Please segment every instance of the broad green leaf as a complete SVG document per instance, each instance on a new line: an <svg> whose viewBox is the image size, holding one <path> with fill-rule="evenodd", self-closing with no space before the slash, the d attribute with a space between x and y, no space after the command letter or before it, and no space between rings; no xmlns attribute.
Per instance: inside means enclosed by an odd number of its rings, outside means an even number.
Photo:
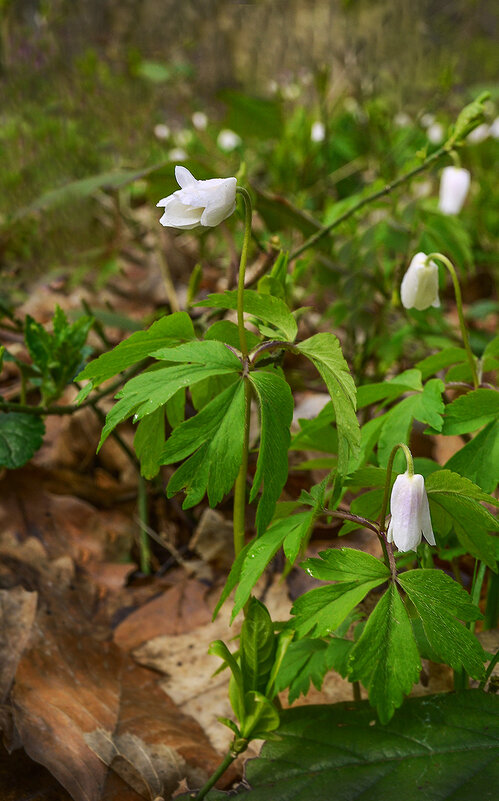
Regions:
<svg viewBox="0 0 499 801"><path fill-rule="evenodd" d="M469 675L476 679L481 679L484 674L484 663L485 655L482 647L472 632L460 623L454 617L467 621L476 620L482 616L479 610L470 603L468 594L440 570L423 570L419 569L400 574L399 582L409 596L421 619L426 637L432 649L447 664L456 670L464 669Z"/></svg>
<svg viewBox="0 0 499 801"><path fill-rule="evenodd" d="M486 492L491 493L495 490L499 481L499 420L490 423L451 457L445 465L446 469L453 471L471 480Z"/></svg>
<svg viewBox="0 0 499 801"><path fill-rule="evenodd" d="M182 508L187 508L198 503L206 491L210 506L216 506L232 488L241 463L244 435L244 385L241 381L226 390L209 403L196 415L178 426L171 435L163 452L162 463L168 464L193 454L174 474L170 480L167 490L169 497L184 488L188 491Z"/></svg>
<svg viewBox="0 0 499 801"><path fill-rule="evenodd" d="M321 333L313 336L296 346L299 351L312 361L325 383L330 394L335 412L339 443L338 450L338 470L341 475L347 472L350 453L355 455L360 445L360 433L359 426L355 412L356 406L356 389L347 364L343 356L338 339L331 333Z"/></svg>
<svg viewBox="0 0 499 801"><path fill-rule="evenodd" d="M401 801L468 801L475 799L494 801L499 778L499 697L477 690L410 698L388 724L382 725L375 720L367 702L314 706L302 706L282 711L278 739L266 743L259 757L247 763L245 777L250 788L240 794L251 801ZM206 801L224 801L227 795L213 790Z"/></svg>
<svg viewBox="0 0 499 801"><path fill-rule="evenodd" d="M245 691L257 691L264 694L267 686L273 665L276 647L276 641L273 624L266 607L256 598L252 597L245 615L245 619L242 626L240 638L239 656Z"/></svg>
<svg viewBox="0 0 499 801"><path fill-rule="evenodd" d="M447 347L435 354L433 354L418 362L416 366L421 372L423 380L451 365L457 363L461 363L467 360L467 356L465 348L451 347Z"/></svg>
<svg viewBox="0 0 499 801"><path fill-rule="evenodd" d="M289 522L294 524L289 530L284 540L283 545L284 554L291 565L293 565L298 556L302 546L306 546L316 517L314 510L300 513L288 518Z"/></svg>
<svg viewBox="0 0 499 801"><path fill-rule="evenodd" d="M179 390L211 376L227 374L234 372L231 368L225 366L181 364L176 366L161 367L145 372L129 380L116 396L119 400L107 415L106 422L101 435L100 448L111 431L120 423L134 414L134 420L139 420L155 411L158 407L163 405Z"/></svg>
<svg viewBox="0 0 499 801"><path fill-rule="evenodd" d="M492 389L477 389L459 397L451 403L446 406L444 425L441 433L448 435L465 433L476 430L486 424L499 417L499 392Z"/></svg>
<svg viewBox="0 0 499 801"><path fill-rule="evenodd" d="M350 548L334 548L319 553L320 558L311 558L302 563L301 567L312 577L325 581L340 581L344 582L357 581L387 580L390 576L390 571L382 561L368 553Z"/></svg>
<svg viewBox="0 0 499 801"><path fill-rule="evenodd" d="M293 411L293 400L289 384L278 375L270 372L253 371L249 374L249 378L256 393L260 407L261 423L260 445L256 470L250 495L250 502L254 500L261 487L262 491L256 515L256 525L258 537L263 533L272 518L276 504L286 481L288 473L288 462L287 453L290 441L290 427Z"/></svg>
<svg viewBox="0 0 499 801"><path fill-rule="evenodd" d="M14 412L4 413L0 412L0 467L5 467L9 469L15 469L23 466L36 452L42 445L45 428L43 420L35 415Z"/></svg>
<svg viewBox="0 0 499 801"><path fill-rule="evenodd" d="M369 591L386 581L386 576L366 581L352 581L329 585L311 590L298 598L295 602L291 611L295 617L291 624L301 639L308 634L315 637L323 637L329 635L336 630L355 606L362 601Z"/></svg>
<svg viewBox="0 0 499 801"><path fill-rule="evenodd" d="M368 692L370 703L376 707L381 723L387 723L417 680L421 669L420 660L410 621L395 584L390 584L388 589L379 601L370 616L359 639L351 649L349 677L351 681L361 681Z"/></svg>
<svg viewBox="0 0 499 801"><path fill-rule="evenodd" d="M177 312L162 318L154 323L145 331L138 331L123 341L111 351L100 356L88 364L85 368L77 377L78 381L89 380L90 384L86 386L78 396L77 401L83 400L94 387L134 364L141 361L162 346L174 346L185 340L195 339L195 335L191 320L186 312Z"/></svg>
<svg viewBox="0 0 499 801"><path fill-rule="evenodd" d="M174 429L185 420L185 388L181 388L169 399L165 405L166 414L168 422L173 430Z"/></svg>
<svg viewBox="0 0 499 801"><path fill-rule="evenodd" d="M494 358L495 357L499 357L499 336L497 336L489 342L485 348L482 358L484 360L490 357Z"/></svg>
<svg viewBox="0 0 499 801"><path fill-rule="evenodd" d="M287 651L279 671L276 684L279 693L289 687L288 701L291 705L302 694L307 695L311 681L317 690L321 690L324 677L329 670L334 669L346 678L348 665L348 658L354 642L341 638L334 638L328 643L321 639L302 639L291 643Z"/></svg>
<svg viewBox="0 0 499 801"><path fill-rule="evenodd" d="M431 496L443 494L453 498L458 496L462 496L479 501L484 501L488 503L498 503L490 495L470 480L448 469L442 469L431 473L425 482L427 493Z"/></svg>
<svg viewBox="0 0 499 801"><path fill-rule="evenodd" d="M273 325L284 337L288 341L293 342L297 334L297 324L286 303L280 299L269 295L259 293L253 290L244 290L244 311L265 322ZM204 300L195 304L197 306L237 310L237 290L227 290L222 294L211 294Z"/></svg>
<svg viewBox="0 0 499 801"><path fill-rule="evenodd" d="M156 411L141 420L137 427L134 439L134 448L140 462L141 474L147 479L151 479L155 477L159 471L162 462L161 457L165 442L165 422L164 418L165 414L163 407L159 407Z"/></svg>
<svg viewBox="0 0 499 801"><path fill-rule="evenodd" d="M172 347L161 348L150 353L150 355L156 359L181 363L188 363L218 366L225 366L234 370L242 369L242 363L235 353L223 343L215 340L205 340L199 341L197 340Z"/></svg>

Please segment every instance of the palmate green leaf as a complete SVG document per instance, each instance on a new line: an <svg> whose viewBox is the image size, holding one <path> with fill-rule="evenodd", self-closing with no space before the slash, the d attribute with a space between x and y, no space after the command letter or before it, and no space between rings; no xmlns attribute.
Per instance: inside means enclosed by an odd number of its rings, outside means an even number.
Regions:
<svg viewBox="0 0 499 801"><path fill-rule="evenodd" d="M156 359L180 363L188 363L221 366L225 366L234 370L241 369L242 365L240 360L236 354L225 344L216 340L197 340L172 347L167 347L152 351L150 355Z"/></svg>
<svg viewBox="0 0 499 801"><path fill-rule="evenodd" d="M497 571L494 541L488 532L499 530L499 522L479 502L480 500L497 505L497 501L468 479L448 470L438 470L430 474L425 483L430 503L430 511L435 503L451 518L457 537L464 548L474 556L484 561L493 571Z"/></svg>
<svg viewBox="0 0 499 801"><path fill-rule="evenodd" d="M169 464L193 454L173 475L168 485L167 492L169 498L184 488L188 491L182 507L187 509L199 502L206 492L211 506L215 506L232 489L241 463L244 435L244 383L240 381L228 388L209 403L195 416L180 424L172 433L163 451L160 463Z"/></svg>
<svg viewBox="0 0 499 801"><path fill-rule="evenodd" d="M133 414L135 420L139 420L155 411L158 407L164 405L179 390L211 376L234 373L234 369L226 366L187 364L182 364L166 367L158 366L129 380L115 397L119 399L107 416L105 425L102 431L99 449L107 437L115 427Z"/></svg>
<svg viewBox="0 0 499 801"><path fill-rule="evenodd" d="M318 637L328 636L337 629L354 607L361 602L368 592L383 583L387 579L385 577L366 581L357 581L343 582L314 589L299 597L295 602L291 610L294 617L290 624L301 638L307 635Z"/></svg>
<svg viewBox="0 0 499 801"><path fill-rule="evenodd" d="M499 418L499 392L492 389L477 389L459 397L451 403L446 406L444 424L441 432L446 435L467 433L478 429L495 419Z"/></svg>
<svg viewBox="0 0 499 801"><path fill-rule="evenodd" d="M141 475L147 479L153 479L158 473L162 463L161 458L165 442L165 411L163 407L159 407L156 411L141 420L137 427L134 439L134 449L140 462Z"/></svg>
<svg viewBox="0 0 499 801"><path fill-rule="evenodd" d="M401 801L469 801L477 798L483 801L495 801L499 779L499 697L476 690L408 699L387 725L379 725L367 702L314 706L303 706L282 711L278 739L266 742L258 758L247 762L245 777L250 789L240 792L249 801L363 801ZM225 801L227 794L214 790L207 797L207 801Z"/></svg>
<svg viewBox="0 0 499 801"><path fill-rule="evenodd" d="M368 692L370 703L376 707L380 721L387 723L417 680L421 669L419 654L408 615L395 585L390 584L388 589L377 604L370 616L359 639L352 648L350 659L349 677L351 681L361 681Z"/></svg>
<svg viewBox="0 0 499 801"><path fill-rule="evenodd" d="M320 558L311 558L302 563L301 567L312 577L326 581L341 581L345 582L356 581L370 581L375 580L386 581L390 576L390 571L383 562L370 554L350 548L336 548L320 552Z"/></svg>
<svg viewBox="0 0 499 801"><path fill-rule="evenodd" d="M286 481L288 473L288 462L287 453L290 441L290 427L293 411L293 399L289 385L277 374L268 372L254 371L249 374L249 378L255 391L260 406L261 424L260 446L255 475L250 495L250 501L254 500L259 490L263 486L256 517L256 525L258 537L263 533L272 518L276 504Z"/></svg>
<svg viewBox="0 0 499 801"><path fill-rule="evenodd" d="M345 678L347 674L349 655L354 642L343 638L335 637L329 643L324 640L316 638L299 640L290 644L280 668L277 678L276 685L279 693L289 687L288 701L291 705L302 694L307 695L311 681L317 690L321 690L324 677L329 670L334 669Z"/></svg>
<svg viewBox="0 0 499 801"><path fill-rule="evenodd" d="M350 454L355 455L359 448L360 442L360 430L355 412L356 406L356 389L347 364L343 356L338 339L331 333L319 333L296 345L297 349L312 361L325 383L330 394L335 412L336 422L338 433L338 473L343 474L347 473Z"/></svg>
<svg viewBox="0 0 499 801"><path fill-rule="evenodd" d="M7 413L0 413L0 467L5 467L9 469L16 469L23 466L36 452L42 445L45 428L43 420L35 415L11 412Z"/></svg>
<svg viewBox="0 0 499 801"><path fill-rule="evenodd" d="M483 617L479 609L471 603L467 594L457 583L441 571L420 569L406 572L399 576L399 582L411 600L421 619L426 637L433 651L447 664L456 670L464 669L469 675L476 679L481 679L484 674L484 664L485 655L482 647L472 632L454 619L472 621Z"/></svg>
<svg viewBox="0 0 499 801"><path fill-rule="evenodd" d="M276 650L276 638L271 618L264 604L253 597L250 600L241 631L239 653L240 663L245 691L255 691L265 694L272 669Z"/></svg>
<svg viewBox="0 0 499 801"><path fill-rule="evenodd" d="M265 294L261 294L253 290L244 290L244 311L249 314L275 327L276 333L280 333L288 341L293 342L297 334L297 324L286 303L281 299ZM222 294L210 294L206 299L195 304L197 306L237 310L237 290L227 290Z"/></svg>
<svg viewBox="0 0 499 801"><path fill-rule="evenodd" d="M185 312L176 312L155 322L145 331L136 332L116 346L113 350L100 356L88 364L77 377L77 381L86 380L90 382L78 395L77 402L81 402L93 388L136 363L146 358L153 352L163 346L170 347L195 338L195 333L189 315Z"/></svg>
<svg viewBox="0 0 499 801"><path fill-rule="evenodd" d="M449 459L445 465L446 469L453 471L471 480L487 493L493 493L499 481L499 421L493 421L484 428Z"/></svg>

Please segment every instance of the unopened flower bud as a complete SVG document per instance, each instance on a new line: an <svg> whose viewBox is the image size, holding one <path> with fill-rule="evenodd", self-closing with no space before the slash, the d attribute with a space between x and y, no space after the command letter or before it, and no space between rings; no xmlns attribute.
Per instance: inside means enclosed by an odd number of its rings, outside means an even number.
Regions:
<svg viewBox="0 0 499 801"><path fill-rule="evenodd" d="M428 499L424 484L423 475L417 474L410 475L407 471L397 477L393 485L390 502L391 512L391 518L387 534L387 541L395 544L399 551L405 552L416 549L421 542L423 536L431 546L436 544L431 521Z"/></svg>
<svg viewBox="0 0 499 801"><path fill-rule="evenodd" d="M439 209L443 214L453 215L457 214L461 211L467 196L470 185L471 176L469 171L463 168L448 166L442 170L439 198Z"/></svg>
<svg viewBox="0 0 499 801"><path fill-rule="evenodd" d="M438 265L433 261L427 262L427 257L425 253L419 252L413 258L403 278L400 293L403 306L408 309L414 308L420 311L429 308L430 306L439 307L440 303L438 293Z"/></svg>

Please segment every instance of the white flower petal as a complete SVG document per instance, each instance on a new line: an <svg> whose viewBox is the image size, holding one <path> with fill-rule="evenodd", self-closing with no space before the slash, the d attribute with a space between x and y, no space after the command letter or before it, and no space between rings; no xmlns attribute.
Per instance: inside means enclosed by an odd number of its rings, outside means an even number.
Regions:
<svg viewBox="0 0 499 801"><path fill-rule="evenodd" d="M171 202L164 204L165 212L159 222L164 226L169 227L173 227L181 229L190 229L199 226L201 218L203 212L203 208L198 208L187 206L182 203L174 195L166 199Z"/></svg>
<svg viewBox="0 0 499 801"><path fill-rule="evenodd" d="M197 183L196 179L194 177L187 168L177 165L175 168L175 177L179 185L182 189L190 185Z"/></svg>
<svg viewBox="0 0 499 801"><path fill-rule="evenodd" d="M428 498L425 490L421 502L421 525L423 536L429 544L435 546L436 544L435 538L432 527L429 505Z"/></svg>
<svg viewBox="0 0 499 801"><path fill-rule="evenodd" d="M391 519L387 534L387 540L394 543L401 552L415 550L421 542L422 532L430 544L435 545L423 475L418 474L411 476L406 472L396 478L392 490L390 503L391 511Z"/></svg>
<svg viewBox="0 0 499 801"><path fill-rule="evenodd" d="M400 291L402 304L408 309L415 308L418 310L423 310L432 306L436 307L440 306L438 294L438 267L435 262L431 261L426 265L427 255L421 252L414 256L403 278Z"/></svg>
<svg viewBox="0 0 499 801"><path fill-rule="evenodd" d="M454 215L460 212L466 199L469 189L471 180L471 176L469 171L463 168L450 166L443 169L441 177L439 196L439 210L443 213L449 215Z"/></svg>

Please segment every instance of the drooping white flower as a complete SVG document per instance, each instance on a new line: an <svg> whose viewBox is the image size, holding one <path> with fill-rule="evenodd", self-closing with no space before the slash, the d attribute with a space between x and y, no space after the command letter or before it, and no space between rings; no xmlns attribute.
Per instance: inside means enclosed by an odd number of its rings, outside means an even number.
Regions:
<svg viewBox="0 0 499 801"><path fill-rule="evenodd" d="M318 143L324 141L325 137L325 127L323 122L319 121L315 121L312 125L311 132L311 141Z"/></svg>
<svg viewBox="0 0 499 801"><path fill-rule="evenodd" d="M176 180L181 188L172 194L158 202L157 207L164 207L164 213L160 220L161 225L187 230L201 226L212 227L217 225L233 213L236 206L236 178L217 178L206 180L197 180L184 166L176 166L175 171Z"/></svg>
<svg viewBox="0 0 499 801"><path fill-rule="evenodd" d="M421 125L426 128L427 128L432 125L435 121L435 115L431 113L427 112L422 115L420 119Z"/></svg>
<svg viewBox="0 0 499 801"><path fill-rule="evenodd" d="M403 306L408 309L415 308L420 311L429 308L430 306L439 307L440 303L438 293L438 266L433 260L426 264L427 258L426 253L420 252L413 257L402 281L400 293Z"/></svg>
<svg viewBox="0 0 499 801"><path fill-rule="evenodd" d="M407 471L397 477L393 485L390 502L391 518L387 534L387 540L394 543L399 551L405 552L416 549L424 537L431 546L436 544L432 527L428 499L424 484L424 477L419 474L410 475Z"/></svg>
<svg viewBox="0 0 499 801"><path fill-rule="evenodd" d="M470 173L467 169L452 166L448 166L443 169L441 177L438 208L443 214L453 215L457 214L461 211L467 196L470 185L471 177Z"/></svg>
<svg viewBox="0 0 499 801"><path fill-rule="evenodd" d="M233 131L229 129L222 129L217 138L217 144L220 149L226 152L230 152L240 145L241 145L242 141L238 134Z"/></svg>
<svg viewBox="0 0 499 801"><path fill-rule="evenodd" d="M202 131L206 129L208 124L208 117L203 111L197 111L192 114L192 122L194 127L198 130Z"/></svg>

